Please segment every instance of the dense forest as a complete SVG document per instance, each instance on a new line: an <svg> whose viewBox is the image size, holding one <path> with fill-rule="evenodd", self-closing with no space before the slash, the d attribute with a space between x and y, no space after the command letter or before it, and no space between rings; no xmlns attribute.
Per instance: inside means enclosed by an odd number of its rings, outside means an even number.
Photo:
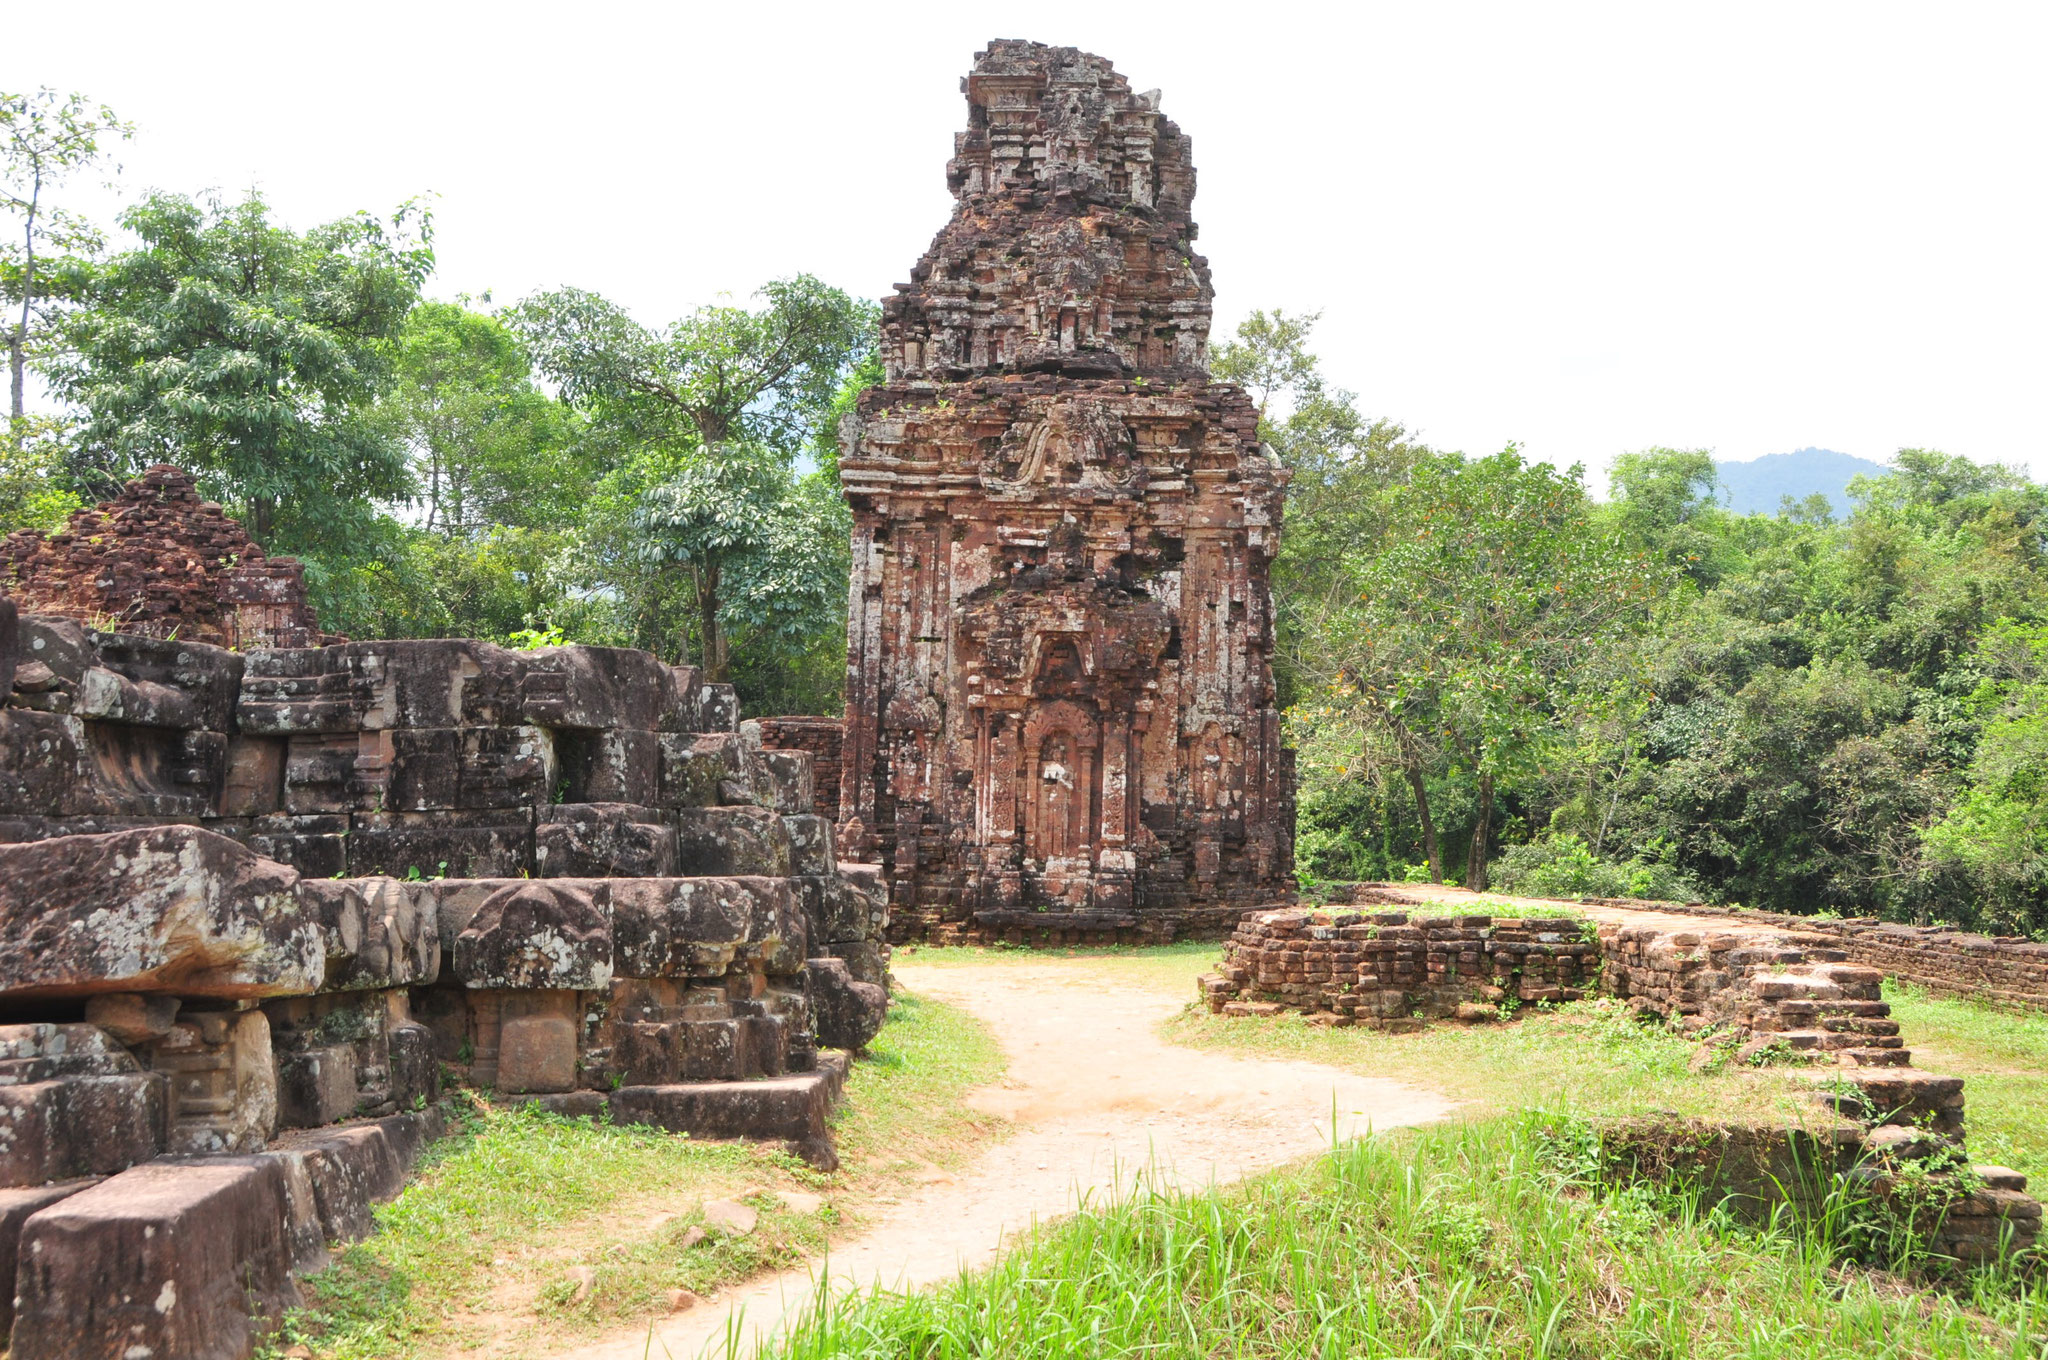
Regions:
<svg viewBox="0 0 2048 1360"><path fill-rule="evenodd" d="M2048 493L2017 469L1911 448L1851 488L1853 511L1839 520L1823 497L1748 516L1723 509L1709 452L1653 449L1615 456L1602 499L1579 468L1426 448L1325 378L1310 348L1314 317L1258 312L1214 352L1214 371L1254 393L1270 444L1293 473L1276 593L1281 694L1301 760L1298 866L1304 879L1414 878L1541 893L1704 898L1781 909L1945 921L2019 934L2048 932L2048 582L2041 523ZM258 196L146 194L104 224L67 211L64 191L131 131L110 109L49 93L0 96L11 239L0 251L12 404L0 458L0 529L47 528L158 460L187 467L269 550L301 557L324 626L356 636L479 636L522 647L567 640L640 646L733 680L749 712L835 712L841 686L848 521L837 491L837 422L875 372L873 306L801 273L652 328L598 294L567 287L511 302L426 296L436 259L429 204L294 230Z"/></svg>

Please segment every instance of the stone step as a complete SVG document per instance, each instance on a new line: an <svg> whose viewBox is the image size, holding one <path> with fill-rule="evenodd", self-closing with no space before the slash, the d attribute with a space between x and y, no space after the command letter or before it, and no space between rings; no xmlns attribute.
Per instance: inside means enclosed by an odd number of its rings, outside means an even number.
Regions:
<svg viewBox="0 0 2048 1360"><path fill-rule="evenodd" d="M1845 1065L1861 1067L1905 1067L1911 1064L1911 1051L1902 1047L1886 1048L1863 1047L1859 1048L1845 1048L1838 1050L1839 1060Z"/></svg>
<svg viewBox="0 0 2048 1360"><path fill-rule="evenodd" d="M1892 1009L1884 1001L1788 999L1775 1002L1774 1008L1781 1016L1859 1018L1881 1019L1890 1015Z"/></svg>

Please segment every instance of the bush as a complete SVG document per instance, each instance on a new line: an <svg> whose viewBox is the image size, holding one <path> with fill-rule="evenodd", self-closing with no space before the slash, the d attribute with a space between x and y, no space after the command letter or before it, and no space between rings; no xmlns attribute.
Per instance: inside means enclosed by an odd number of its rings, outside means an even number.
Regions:
<svg viewBox="0 0 2048 1360"><path fill-rule="evenodd" d="M1559 897L1625 897L1673 901L1699 900L1701 894L1691 881L1669 863L1637 856L1623 862L1598 856L1576 835L1566 834L1511 847L1491 867L1493 886L1497 891L1528 896Z"/></svg>

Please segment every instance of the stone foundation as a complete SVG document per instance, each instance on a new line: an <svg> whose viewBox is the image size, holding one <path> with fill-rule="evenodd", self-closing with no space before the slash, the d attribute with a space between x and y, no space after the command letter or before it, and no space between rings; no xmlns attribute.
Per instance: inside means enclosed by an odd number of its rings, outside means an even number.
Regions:
<svg viewBox="0 0 2048 1360"><path fill-rule="evenodd" d="M1424 1018L1492 1019L1496 1009L1530 1002L1578 1000L1599 981L1600 953L1584 922L1546 918L1498 919L1487 916L1413 916L1399 912L1372 913L1334 909L1285 908L1245 916L1226 946L1222 971L1201 981L1211 1011L1233 1014L1259 1014L1291 1009L1328 1015L1339 1025L1363 1021L1381 1028L1409 1028Z"/></svg>

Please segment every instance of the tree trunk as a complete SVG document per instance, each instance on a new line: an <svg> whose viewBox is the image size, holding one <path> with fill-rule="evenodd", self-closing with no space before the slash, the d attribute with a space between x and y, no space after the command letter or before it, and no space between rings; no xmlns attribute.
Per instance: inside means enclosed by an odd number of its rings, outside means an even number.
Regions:
<svg viewBox="0 0 2048 1360"><path fill-rule="evenodd" d="M1443 882L1442 857L1422 772L1417 762L1407 758L1404 751L1403 767L1416 802L1430 874L1430 882L1439 884Z"/></svg>
<svg viewBox="0 0 2048 1360"><path fill-rule="evenodd" d="M25 395L24 376L25 364L24 341L24 328L17 328L10 338L10 425L17 433L25 418Z"/></svg>
<svg viewBox="0 0 2048 1360"><path fill-rule="evenodd" d="M1486 851L1489 839L1494 790L1492 774L1481 774L1479 786L1479 806L1469 851L1465 886L1475 892L1485 892L1488 887Z"/></svg>
<svg viewBox="0 0 2048 1360"><path fill-rule="evenodd" d="M268 551L275 516L276 502L270 497L255 497L250 503L250 515L247 527L253 539Z"/></svg>
<svg viewBox="0 0 2048 1360"><path fill-rule="evenodd" d="M718 595L719 571L715 566L697 570L696 592L700 618L700 651L705 682L722 683L729 679L725 636L718 621L719 603Z"/></svg>

